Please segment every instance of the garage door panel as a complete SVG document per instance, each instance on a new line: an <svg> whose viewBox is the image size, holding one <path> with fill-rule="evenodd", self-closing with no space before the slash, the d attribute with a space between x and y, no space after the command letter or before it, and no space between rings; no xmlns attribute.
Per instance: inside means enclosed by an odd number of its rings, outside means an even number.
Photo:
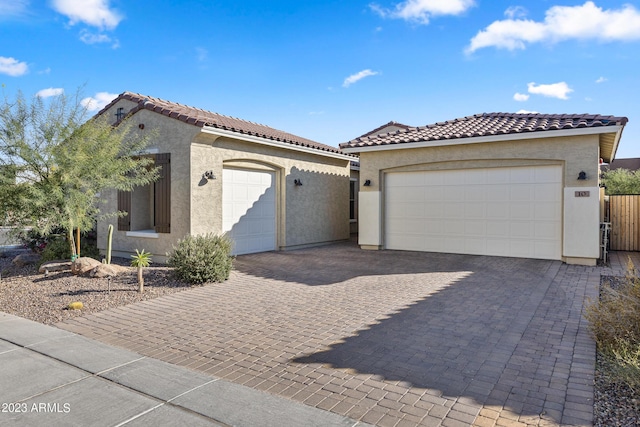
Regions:
<svg viewBox="0 0 640 427"><path fill-rule="evenodd" d="M223 230L234 243L232 251L233 255L276 250L276 210L275 173L267 171L235 169L224 168L223 173L223 199L222 203L223 215Z"/></svg>
<svg viewBox="0 0 640 427"><path fill-rule="evenodd" d="M445 201L454 201L459 202L464 201L465 193L465 186L448 186L445 191L444 198Z"/></svg>
<svg viewBox="0 0 640 427"><path fill-rule="evenodd" d="M469 203L466 203L461 206L464 210L464 218L472 220L475 219L484 219L486 216L486 206L484 203L473 202Z"/></svg>
<svg viewBox="0 0 640 427"><path fill-rule="evenodd" d="M400 173L390 173L385 178L387 183L394 184L385 186L385 246L390 249L399 249L552 259L561 259L561 220L562 170L560 166L544 166L540 167L517 167ZM419 184L424 188L418 192Z"/></svg>
<svg viewBox="0 0 640 427"><path fill-rule="evenodd" d="M464 203L442 203L444 218L464 218Z"/></svg>

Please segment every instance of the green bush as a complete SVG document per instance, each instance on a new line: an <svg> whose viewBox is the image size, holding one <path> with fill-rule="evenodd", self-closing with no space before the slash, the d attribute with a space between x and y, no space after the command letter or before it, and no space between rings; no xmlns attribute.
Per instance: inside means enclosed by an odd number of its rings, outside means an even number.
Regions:
<svg viewBox="0 0 640 427"><path fill-rule="evenodd" d="M622 283L614 288L607 284L603 285L599 301L588 306L585 315L590 324L590 328L596 341L600 353L611 367L611 371L617 380L625 383L635 390L640 391L640 278L630 258L627 267L627 273Z"/></svg>
<svg viewBox="0 0 640 427"><path fill-rule="evenodd" d="M63 259L67 260L71 259L71 249L68 240L61 236L47 238L47 242L42 251L41 263L54 260L59 260ZM84 238L81 241L81 256L93 258L99 260L100 258L100 251L94 243L86 242Z"/></svg>
<svg viewBox="0 0 640 427"><path fill-rule="evenodd" d="M215 235L210 233L205 235L187 236L178 242L178 246L173 246L173 252L168 255L168 265L174 268L175 273L179 280L192 284L200 284L208 282L220 282L228 279L232 266L233 259L231 255L232 242L225 236Z"/></svg>
<svg viewBox="0 0 640 427"><path fill-rule="evenodd" d="M71 259L71 251L69 243L64 237L56 237L48 240L42 252L41 262L43 263L48 261L64 259Z"/></svg>

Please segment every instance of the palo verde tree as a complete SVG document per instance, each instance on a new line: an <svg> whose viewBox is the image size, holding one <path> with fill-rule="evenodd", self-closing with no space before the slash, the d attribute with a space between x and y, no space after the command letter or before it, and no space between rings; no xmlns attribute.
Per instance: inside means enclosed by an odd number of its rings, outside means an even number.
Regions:
<svg viewBox="0 0 640 427"><path fill-rule="evenodd" d="M5 225L21 228L30 227L42 234L49 234L53 229L62 228L67 232L73 255L75 251L73 230L87 231L92 229L97 218L102 215L118 215L118 212L103 212L100 195L110 189L130 191L136 186L148 184L156 179L159 171L151 166L152 160L139 154L148 144L148 137L143 137L133 130L125 120L115 127L108 122L106 117L98 116L87 120L88 112L80 102L80 91L70 98L63 94L47 99L35 96L29 102L21 92L11 101L5 96L0 109L0 167L11 172L0 176L0 219L4 218Z"/></svg>
<svg viewBox="0 0 640 427"><path fill-rule="evenodd" d="M602 176L602 183L606 186L606 195L617 195L640 194L640 171L637 170L633 172L627 169L621 168L605 171Z"/></svg>

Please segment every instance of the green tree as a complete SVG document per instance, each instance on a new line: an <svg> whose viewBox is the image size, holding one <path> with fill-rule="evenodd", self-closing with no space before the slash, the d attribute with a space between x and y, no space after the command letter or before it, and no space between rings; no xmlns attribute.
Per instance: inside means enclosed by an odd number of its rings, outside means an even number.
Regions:
<svg viewBox="0 0 640 427"><path fill-rule="evenodd" d="M640 194L640 172L639 170L633 172L627 169L620 168L618 169L610 170L603 173L602 181L606 188L606 195Z"/></svg>
<svg viewBox="0 0 640 427"><path fill-rule="evenodd" d="M45 235L55 228L63 228L67 234L74 254L73 241L73 230L90 231L99 216L119 215L119 212L102 212L100 195L110 189L130 191L136 186L145 185L157 179L158 171L152 167L152 160L138 154L146 148L149 140L133 130L129 123L123 121L116 127L111 125L103 115L87 119L88 111L81 104L80 90L71 99L63 94L47 99L36 96L29 101L20 92L12 101L5 96L0 109L0 167L10 167L16 179L0 179L0 218L5 218L6 225L31 228Z"/></svg>

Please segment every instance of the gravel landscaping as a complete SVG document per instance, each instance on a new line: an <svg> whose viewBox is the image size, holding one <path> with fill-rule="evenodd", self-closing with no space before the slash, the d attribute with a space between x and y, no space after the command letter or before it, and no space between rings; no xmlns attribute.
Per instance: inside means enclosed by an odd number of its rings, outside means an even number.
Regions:
<svg viewBox="0 0 640 427"><path fill-rule="evenodd" d="M623 383L615 381L610 374L611 370L609 363L598 353L597 358L595 377L594 416L594 427L633 427L640 426L640 397L630 387ZM607 284L615 289L622 281L624 277L601 276L601 286Z"/></svg>
<svg viewBox="0 0 640 427"><path fill-rule="evenodd" d="M7 251L0 254L0 311L16 315L45 324L53 324L70 318L150 299L181 291L192 287L176 280L168 267L152 265L144 270L144 293L138 293L137 270L132 267L125 273L111 279L74 276L69 271L49 273L46 277L38 272L37 266L27 266L20 268L13 265L11 261L20 251ZM83 302L83 310L69 310L66 306L75 301ZM128 266L131 260L114 258L113 263Z"/></svg>

